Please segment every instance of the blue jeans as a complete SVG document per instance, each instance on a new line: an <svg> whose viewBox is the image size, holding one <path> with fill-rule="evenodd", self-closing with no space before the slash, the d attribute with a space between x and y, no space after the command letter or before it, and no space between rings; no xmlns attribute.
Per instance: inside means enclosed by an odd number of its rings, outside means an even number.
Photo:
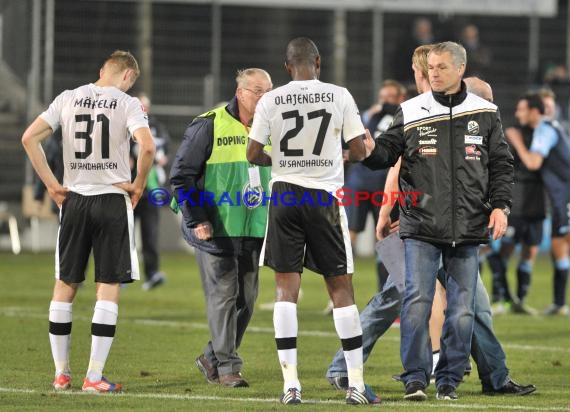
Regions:
<svg viewBox="0 0 570 412"><path fill-rule="evenodd" d="M432 370L432 352L428 325L435 288L435 283L441 259L446 275L447 310L441 338L440 358L435 371L437 388L446 384L456 388L462 380L469 358L474 321L474 300L478 274L478 246L462 245L454 247L447 245L437 245L414 239L405 239L405 288L402 306L400 331L401 335L401 358L405 371L402 375L405 385L415 381L427 387Z"/></svg>
<svg viewBox="0 0 570 412"><path fill-rule="evenodd" d="M360 318L362 327L363 347L363 360L366 362L377 340L388 330L395 319L400 315L401 301L401 291L399 291L392 279L390 274L382 290L371 299L361 313ZM347 367L342 348L336 352L333 360L326 373L326 377L347 377Z"/></svg>
<svg viewBox="0 0 570 412"><path fill-rule="evenodd" d="M489 297L480 276L477 276L477 281L475 293L474 323L473 334L471 344L471 354L477 366L480 381L484 384L490 385L497 390L501 388L507 382L509 370L506 366L506 356L494 332ZM447 284L441 281L444 288Z"/></svg>
<svg viewBox="0 0 570 412"><path fill-rule="evenodd" d="M495 389L500 389L508 379L508 372L505 354L493 330L489 298L480 276L478 276L475 294L474 328L471 344L471 354L477 366L480 380L483 384L491 386ZM363 333L363 350L364 362L368 358L376 342L388 329L400 313L402 291L397 289L393 280L393 274L390 275L384 288L372 298L362 312L360 316ZM347 369L342 347L336 353L326 373L326 377L348 377ZM444 287L446 287L446 273L441 267L438 271L438 278Z"/></svg>

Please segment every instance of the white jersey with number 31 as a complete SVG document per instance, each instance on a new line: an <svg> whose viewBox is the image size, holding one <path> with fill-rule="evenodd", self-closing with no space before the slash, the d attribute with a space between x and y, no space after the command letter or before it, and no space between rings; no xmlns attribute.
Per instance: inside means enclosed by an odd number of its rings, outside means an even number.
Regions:
<svg viewBox="0 0 570 412"><path fill-rule="evenodd" d="M248 137L265 145L271 138L272 148L272 181L283 181L306 187L334 192L343 186L344 182L342 151L342 138L346 142L365 133L356 104L348 89L316 80L292 81L285 85L265 94L257 104L252 127Z"/></svg>
<svg viewBox="0 0 570 412"><path fill-rule="evenodd" d="M148 126L148 119L139 100L128 95L115 87L100 87L93 84L87 84L76 89L63 91L40 117L48 123L54 131L61 126L63 139L64 185L70 190L83 195L94 195L106 193L126 193L112 184L132 181L129 161L130 137L137 129Z"/></svg>

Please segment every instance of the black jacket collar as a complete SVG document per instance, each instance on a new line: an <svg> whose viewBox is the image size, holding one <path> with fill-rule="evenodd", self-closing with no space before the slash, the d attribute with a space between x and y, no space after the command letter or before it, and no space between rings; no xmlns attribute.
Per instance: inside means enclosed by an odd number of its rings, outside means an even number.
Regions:
<svg viewBox="0 0 570 412"><path fill-rule="evenodd" d="M237 101L237 96L234 96L228 103L226 106L226 111L236 119L240 122L239 111Z"/></svg>
<svg viewBox="0 0 570 412"><path fill-rule="evenodd" d="M467 96L467 92L465 83L461 80L461 87L460 91L454 94L448 95L444 93L440 92L432 92L433 95L436 101L444 106L448 107L452 107L456 106L460 104L465 100Z"/></svg>

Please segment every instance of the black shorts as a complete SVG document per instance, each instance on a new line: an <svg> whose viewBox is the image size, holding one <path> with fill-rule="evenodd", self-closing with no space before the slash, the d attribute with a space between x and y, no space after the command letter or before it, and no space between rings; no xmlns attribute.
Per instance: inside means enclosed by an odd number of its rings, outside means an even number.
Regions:
<svg viewBox="0 0 570 412"><path fill-rule="evenodd" d="M540 218L527 218L516 216L510 216L508 220L508 227L505 235L502 241L507 243L516 244L521 243L528 246L535 246L541 243L543 236L543 223L544 219Z"/></svg>
<svg viewBox="0 0 570 412"><path fill-rule="evenodd" d="M128 283L139 279L138 260L134 243L134 227L133 212L130 199L126 195L116 194L108 194L84 196L71 191L62 206L56 251L56 278L68 283L79 283L85 280L85 272L91 251L93 250L95 270L95 281L102 283Z"/></svg>
<svg viewBox="0 0 570 412"><path fill-rule="evenodd" d="M562 237L569 233L570 233L570 193L564 193L555 199L551 197L552 228L552 237Z"/></svg>
<svg viewBox="0 0 570 412"><path fill-rule="evenodd" d="M260 260L277 272L285 273L294 272L302 273L303 267L325 276L331 276L349 274L353 273L353 260L346 215L343 207L339 205L333 196L332 201L327 201L328 205L323 205L323 200L330 200L330 195L323 190L309 189L286 182L275 182L272 186L272 194L276 194L277 201L270 203L268 217L267 231ZM288 203L284 204L280 200L286 191L288 195ZM306 201L309 196L314 202Z"/></svg>

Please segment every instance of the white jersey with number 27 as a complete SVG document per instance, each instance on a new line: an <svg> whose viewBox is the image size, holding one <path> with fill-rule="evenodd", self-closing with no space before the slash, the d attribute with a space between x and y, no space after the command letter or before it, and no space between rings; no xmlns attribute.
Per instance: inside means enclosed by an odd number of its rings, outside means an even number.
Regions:
<svg viewBox="0 0 570 412"><path fill-rule="evenodd" d="M326 190L333 193L343 186L344 178L342 152L342 138L346 142L365 133L356 104L348 89L316 80L292 81L285 85L265 94L257 104L252 127L248 137L265 145L271 138L272 148L272 181L283 181L309 188Z"/></svg>
<svg viewBox="0 0 570 412"><path fill-rule="evenodd" d="M108 193L117 193L126 194L123 190L112 186L116 183L132 181L129 161L130 137L137 129L148 126L148 118L139 100L128 95L115 87L100 87L93 84L88 84L72 90L66 90L60 94L40 117L47 122L54 131L61 126L63 139L64 185L70 190L83 195L94 195Z"/></svg>

